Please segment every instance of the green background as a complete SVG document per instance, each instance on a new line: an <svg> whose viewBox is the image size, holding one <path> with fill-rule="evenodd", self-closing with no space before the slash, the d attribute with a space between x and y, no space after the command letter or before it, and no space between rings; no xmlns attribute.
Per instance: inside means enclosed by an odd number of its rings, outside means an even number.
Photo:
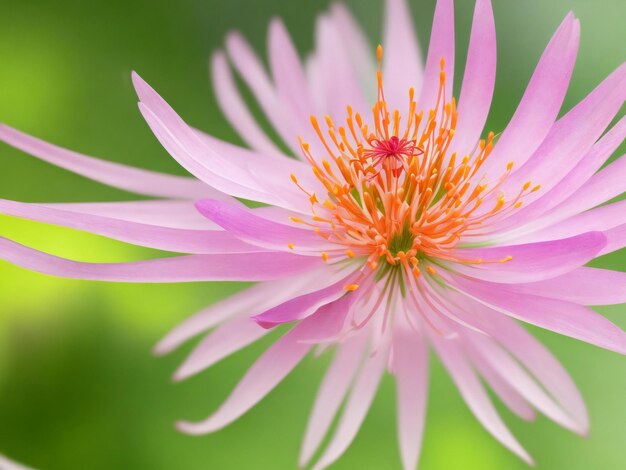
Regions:
<svg viewBox="0 0 626 470"><path fill-rule="evenodd" d="M273 340L269 337L182 384L173 384L169 376L191 348L191 344L166 358L152 358L151 347L172 327L193 312L239 287L222 283L175 285L120 285L62 280L30 273L0 261L0 452L40 469L295 469L300 442L311 405L329 356L306 360L267 398L244 417L217 434L193 438L174 432L174 420L204 418L224 399L251 362ZM217 110L207 73L207 59L229 29L240 29L260 52L264 49L267 23L274 14L283 17L301 52L311 49L314 17L328 6L328 0L231 0L227 1L101 0L2 0L0 19L0 120L50 141L90 154L147 168L183 174L151 134L138 112L129 74L134 68L146 79L191 123L220 137L240 142ZM565 108L577 102L624 59L626 3L621 0L558 0L542 1L496 0L494 7L498 31L499 67L495 103L488 127L498 131L506 124L546 42L570 8L582 21L582 47ZM579 385L590 409L592 426L589 438L575 436L540 417L536 423L523 423L503 409L503 417L543 469L620 469L626 467L626 370L623 357L537 329L536 334L557 354ZM526 466L493 440L472 417L437 360L432 360L429 408L420 469L522 469ZM47 165L7 147L0 146L0 197L28 201L87 201L124 200L131 196ZM0 233L57 254L93 261L120 261L152 256L152 252L77 232L0 217ZM394 386L387 376L361 431L347 453L333 469L399 469L395 429ZM382 0L355 0L347 2L365 27L373 45L380 40ZM473 2L457 1L457 64L463 64ZM434 1L411 1L422 44L427 44ZM625 270L626 254L618 253L597 261L596 265ZM602 312L624 327L624 306L602 308Z"/></svg>

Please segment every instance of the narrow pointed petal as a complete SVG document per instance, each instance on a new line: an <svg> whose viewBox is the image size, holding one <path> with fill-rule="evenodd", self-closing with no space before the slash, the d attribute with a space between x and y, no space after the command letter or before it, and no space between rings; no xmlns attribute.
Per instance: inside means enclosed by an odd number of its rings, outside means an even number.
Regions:
<svg viewBox="0 0 626 470"><path fill-rule="evenodd" d="M98 182L127 191L148 196L171 198L190 198L213 197L222 200L226 196L194 178L171 175L131 167L117 163L102 160L67 150L31 136L0 123L0 140L42 160Z"/></svg>
<svg viewBox="0 0 626 470"><path fill-rule="evenodd" d="M522 419L528 421L532 421L536 419L536 414L534 410L516 389L511 386L493 367L493 366L473 349L469 347L468 354L470 355L472 363L478 372L493 391L512 412Z"/></svg>
<svg viewBox="0 0 626 470"><path fill-rule="evenodd" d="M626 273L611 270L586 267L580 267L562 276L538 282L510 285L511 290L523 294L529 294L557 299L582 305L608 305L626 303Z"/></svg>
<svg viewBox="0 0 626 470"><path fill-rule="evenodd" d="M408 91L412 86L418 95L422 85L424 72L422 62L422 55L419 47L410 9L407 0L386 0L384 32L382 44L385 52L385 57L383 67L383 75L387 90L386 97L390 104L390 110L403 110L407 107L408 99Z"/></svg>
<svg viewBox="0 0 626 470"><path fill-rule="evenodd" d="M626 334L617 326L601 315L590 309L573 303L531 295L517 294L499 285L482 282L478 282L467 279L455 278L454 282L469 296L482 302L500 312L528 323L622 354L626 354Z"/></svg>
<svg viewBox="0 0 626 470"><path fill-rule="evenodd" d="M397 410L398 436L402 463L405 470L412 470L416 468L421 448L426 411L428 384L428 353L424 339L405 325L398 327L394 333L393 344L393 372L396 378L397 388Z"/></svg>
<svg viewBox="0 0 626 470"><path fill-rule="evenodd" d="M322 442L331 425L334 418L346 395L363 358L365 350L365 335L358 335L339 346L334 359L326 374L318 392L308 423L302 446L299 462L301 466L306 466Z"/></svg>
<svg viewBox="0 0 626 470"><path fill-rule="evenodd" d="M487 175L488 181L497 178L504 170L508 162L513 161L516 168L520 167L540 145L554 124L564 99L575 63L579 44L579 23L570 12L564 20L550 41L539 62L516 111L497 143L483 170Z"/></svg>
<svg viewBox="0 0 626 470"><path fill-rule="evenodd" d="M310 336L337 334L334 330L335 325L329 315L322 314L307 321L303 321L282 337L261 356L247 372L228 398L214 414L204 421L196 423L183 421L176 424L178 429L189 434L203 434L215 431L231 423L255 405L280 383L304 357L312 346L305 341Z"/></svg>
<svg viewBox="0 0 626 470"><path fill-rule="evenodd" d="M42 205L3 200L0 199L0 213L45 223L67 227L108 237L117 240L141 246L182 253L214 254L223 253L248 253L269 251L260 247L247 244L228 232L217 230L193 230L172 228L133 222L95 215L74 212Z"/></svg>
<svg viewBox="0 0 626 470"><path fill-rule="evenodd" d="M374 355L367 358L356 380L346 404L345 409L341 417L336 431L328 447L317 463L313 466L313 470L323 470L337 460L345 451L356 435L370 407L382 376L388 357L387 346L385 349L379 350Z"/></svg>
<svg viewBox="0 0 626 470"><path fill-rule="evenodd" d="M260 253L201 255L190 255L122 263L85 263L54 256L25 246L0 236L0 258L10 263L33 271L65 278L119 282L151 283L189 282L216 280L223 281L259 281L277 279L299 273L312 268L320 262L312 258L283 253L268 252ZM254 271L249 268L250 264L256 265Z"/></svg>
<svg viewBox="0 0 626 470"><path fill-rule="evenodd" d="M230 123L244 141L252 148L258 151L271 155L280 153L278 148L261 128L250 111L240 94L226 58L222 52L219 52L214 54L211 60L211 71L216 98L220 108Z"/></svg>
<svg viewBox="0 0 626 470"><path fill-rule="evenodd" d="M469 276L483 280L506 284L512 284L538 281L559 276L583 265L597 256L606 244L606 237L600 232L590 232L573 237L557 240L534 243L488 248L465 249L455 251L466 259L476 260L480 259L484 263L471 266L455 264L454 269Z"/></svg>
<svg viewBox="0 0 626 470"><path fill-rule="evenodd" d="M301 295L309 289L314 291L320 279L320 270L314 270L290 277L290 282L286 283L282 281L270 281L257 284L222 300L189 317L166 335L155 347L155 353L161 355L170 352L191 338L239 314L245 314L252 315L257 312L266 310L280 304L297 295Z"/></svg>
<svg viewBox="0 0 626 470"><path fill-rule="evenodd" d="M437 97L440 84L441 60L445 61L446 84L445 93L447 97L451 97L454 73L455 53L454 8L453 0L437 0L424 75L423 85L419 97L417 109L428 110L435 107Z"/></svg>
<svg viewBox="0 0 626 470"><path fill-rule="evenodd" d="M440 338L435 334L431 334L431 339L439 355L468 406L472 412L484 427L502 444L529 464L533 464L532 458L518 442L508 429L501 419L476 375L464 358L457 344L452 340L447 340Z"/></svg>
<svg viewBox="0 0 626 470"><path fill-rule="evenodd" d="M288 323L304 319L316 312L319 308L337 301L338 305L350 305L359 295L355 293L346 293L344 286L351 283L354 274L344 273L339 275L340 279L337 283L337 274L328 278L333 283L321 289L293 298L286 302L257 315L253 316L253 320L264 328L272 328L284 323ZM344 299L338 300L344 295Z"/></svg>
<svg viewBox="0 0 626 470"><path fill-rule="evenodd" d="M178 381L183 380L204 370L214 364L263 337L269 331L262 328L252 320L246 314L227 321L212 332L198 344L174 374L174 379Z"/></svg>
<svg viewBox="0 0 626 470"><path fill-rule="evenodd" d="M527 373L522 367L500 348L490 339L486 337L477 335L469 335L470 341L482 356L484 360L489 362L505 381L506 381L513 387L531 404L538 410L558 424L564 427L580 434L584 434L587 430L581 427L562 409L545 392Z"/></svg>
<svg viewBox="0 0 626 470"><path fill-rule="evenodd" d="M496 46L496 35L494 18L490 0L477 0L475 8L465 73L459 99L458 114L459 118L453 143L454 147L460 154L465 155L474 149L479 140L489 113L495 84L497 55Z"/></svg>
<svg viewBox="0 0 626 470"><path fill-rule="evenodd" d="M238 205L224 204L216 200L201 200L196 203L197 209L206 217L234 236L251 244L270 249L284 251L289 249L288 245L294 245L298 251L302 248L315 250L314 255L318 256L325 246L329 248L327 241L310 229L304 229L286 225L287 221L283 224L272 221L256 215L254 211Z"/></svg>

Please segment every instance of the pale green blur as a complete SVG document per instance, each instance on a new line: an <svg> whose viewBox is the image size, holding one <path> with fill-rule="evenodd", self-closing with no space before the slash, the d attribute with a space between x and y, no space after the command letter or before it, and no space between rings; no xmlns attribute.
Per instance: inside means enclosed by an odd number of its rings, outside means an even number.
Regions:
<svg viewBox="0 0 626 470"><path fill-rule="evenodd" d="M309 410L329 357L307 359L284 383L246 416L219 433L197 438L176 433L172 424L179 418L201 419L214 410L273 337L247 349L194 378L175 386L168 377L191 349L192 343L166 358L152 358L151 349L158 339L188 315L239 287L223 283L176 285L117 285L60 280L30 273L0 262L0 452L43 470L124 469L294 469ZM273 15L283 16L301 51L311 49L314 16L329 4L328 0L133 1L3 0L0 18L0 121L67 147L120 162L175 173L184 174L156 141L138 112L129 74L134 68L191 123L225 139L240 142L218 111L207 74L207 60L229 29L240 29L260 52L264 50L266 25ZM566 106L574 104L624 60L626 3L621 0L494 0L499 42L499 75L490 128L499 132L511 115L544 45L570 8L582 21L582 47ZM587 399L593 425L589 438L579 438L540 417L537 423L523 423L503 409L504 419L543 469L610 470L626 467L625 365L623 358L582 343L535 330L567 367ZM428 418L420 468L427 470L494 470L527 468L486 433L471 415L437 360L433 360ZM124 200L130 196L47 165L2 145L0 149L0 198L34 201L89 201ZM72 231L0 217L0 234L61 255L95 261L137 259L155 253ZM397 469L400 465L395 434L394 382L387 376L360 434L335 469ZM380 39L382 0L352 0L348 3L367 29L373 48ZM463 64L473 1L457 1L458 64ZM434 1L411 1L423 44L427 43ZM595 265L625 270L626 254L619 253L598 261ZM617 323L626 326L623 305L600 310Z"/></svg>

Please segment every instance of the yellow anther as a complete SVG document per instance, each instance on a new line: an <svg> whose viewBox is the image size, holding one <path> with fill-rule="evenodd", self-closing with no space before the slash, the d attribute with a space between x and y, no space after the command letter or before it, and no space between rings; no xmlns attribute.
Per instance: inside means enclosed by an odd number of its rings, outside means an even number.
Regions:
<svg viewBox="0 0 626 470"><path fill-rule="evenodd" d="M437 271L432 266L428 266L427 268L428 274L429 272L432 276L433 275L437 274Z"/></svg>
<svg viewBox="0 0 626 470"><path fill-rule="evenodd" d="M288 245L287 245L290 250L293 250L294 248L294 244L292 243L288 243Z"/></svg>
<svg viewBox="0 0 626 470"><path fill-rule="evenodd" d="M508 161L507 168L506 166L507 171L511 171L514 165L514 163L515 162L511 161L509 163Z"/></svg>
<svg viewBox="0 0 626 470"><path fill-rule="evenodd" d="M358 289L359 287L359 285L357 284L350 284L345 286L344 285L344 290L349 291L354 291Z"/></svg>
<svg viewBox="0 0 626 470"><path fill-rule="evenodd" d="M349 258L353 258L355 255L355 254L352 250L348 249L347 251L346 249L346 254Z"/></svg>
<svg viewBox="0 0 626 470"><path fill-rule="evenodd" d="M323 206L332 211L336 209L336 206L329 200L325 200L323 204Z"/></svg>
<svg viewBox="0 0 626 470"><path fill-rule="evenodd" d="M502 263L507 262L512 260L513 258L512 256L508 256L499 261Z"/></svg>
<svg viewBox="0 0 626 470"><path fill-rule="evenodd" d="M321 255L323 261L326 262L328 261L329 257L327 253L326 252L322 252Z"/></svg>

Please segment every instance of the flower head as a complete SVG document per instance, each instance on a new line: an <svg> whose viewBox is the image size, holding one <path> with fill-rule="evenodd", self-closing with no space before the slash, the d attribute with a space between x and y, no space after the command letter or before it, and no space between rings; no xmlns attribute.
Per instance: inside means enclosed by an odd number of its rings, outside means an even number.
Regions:
<svg viewBox="0 0 626 470"><path fill-rule="evenodd" d="M197 434L215 431L238 418L271 391L313 348L334 350L334 358L319 391L304 440L300 463L306 466L319 447L345 400L337 430L314 468L323 469L340 457L357 433L386 369L397 381L398 431L403 467L414 468L418 460L426 402L428 349L432 348L441 359L473 413L492 435L527 462L532 460L499 418L480 378L521 418L531 420L537 410L569 430L584 434L588 427L587 411L574 383L553 356L518 324L519 320L625 354L626 334L587 306L626 302L626 274L583 266L596 257L625 246L624 201L602 205L624 191L624 158L600 169L624 139L626 128L624 117L605 133L626 97L626 66L622 65L574 108L558 118L577 53L580 27L573 14L568 14L547 47L509 125L497 135L484 130L495 82L495 26L489 0L477 0L459 104L451 93L454 70L453 0L438 0L429 50L423 67L405 0L387 0L385 36L376 56L347 10L337 4L318 21L315 49L304 68L280 20L271 23L269 37L270 76L239 33L228 35L225 52L213 54L212 68L217 97L228 120L252 149L240 148L193 129L138 75L133 76L141 113L165 149L196 178L175 177L104 162L53 146L3 125L1 140L50 162L105 183L159 199L141 202L76 204L29 204L0 200L0 212L89 231L139 245L182 253L186 255L131 263L90 264L55 257L0 238L0 257L27 268L59 276L129 282L173 282L223 280L259 281L254 286L191 317L160 342L156 352L166 353L198 334L211 330L175 374L177 380L193 375L256 340L277 325L289 324L292 328L259 358L223 405L204 422L179 422L181 431ZM285 156L252 117L233 79L231 64L243 78L294 158ZM263 202L262 207L248 208L241 199Z"/></svg>

